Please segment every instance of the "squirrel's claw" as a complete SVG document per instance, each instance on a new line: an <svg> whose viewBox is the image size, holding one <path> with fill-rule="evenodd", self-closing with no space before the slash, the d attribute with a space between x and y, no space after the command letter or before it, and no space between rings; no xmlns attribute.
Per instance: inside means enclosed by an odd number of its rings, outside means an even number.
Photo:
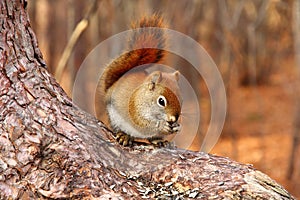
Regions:
<svg viewBox="0 0 300 200"><path fill-rule="evenodd" d="M173 133L174 132L179 132L181 129L181 125L178 123L174 123L172 126Z"/></svg>
<svg viewBox="0 0 300 200"><path fill-rule="evenodd" d="M176 123L172 123L166 122L163 129L165 133L170 134L176 133L180 131L181 127L180 124Z"/></svg>
<svg viewBox="0 0 300 200"><path fill-rule="evenodd" d="M120 132L116 134L116 141L120 144L124 146L131 146L132 144L132 137L122 132Z"/></svg>
<svg viewBox="0 0 300 200"><path fill-rule="evenodd" d="M169 141L160 139L148 139L149 142L153 145L159 147L167 147L169 145Z"/></svg>

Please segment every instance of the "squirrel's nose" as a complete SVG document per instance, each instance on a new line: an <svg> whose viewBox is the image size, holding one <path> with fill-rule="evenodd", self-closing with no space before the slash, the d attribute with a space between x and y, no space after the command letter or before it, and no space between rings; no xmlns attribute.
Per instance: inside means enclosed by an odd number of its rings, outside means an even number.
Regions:
<svg viewBox="0 0 300 200"><path fill-rule="evenodd" d="M179 116L177 115L168 115L167 118L167 122L171 123L171 124L176 122L177 121Z"/></svg>

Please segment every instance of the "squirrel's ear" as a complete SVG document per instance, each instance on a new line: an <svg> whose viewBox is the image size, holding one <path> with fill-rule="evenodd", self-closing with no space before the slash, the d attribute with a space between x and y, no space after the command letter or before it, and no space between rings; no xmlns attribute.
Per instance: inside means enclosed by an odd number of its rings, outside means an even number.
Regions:
<svg viewBox="0 0 300 200"><path fill-rule="evenodd" d="M152 90L154 89L156 84L157 84L161 81L162 77L162 76L161 72L157 71L153 72L151 75L150 73L149 80L149 89Z"/></svg>
<svg viewBox="0 0 300 200"><path fill-rule="evenodd" d="M180 73L179 71L175 71L173 74L173 76L174 76L176 81L179 81L179 77Z"/></svg>

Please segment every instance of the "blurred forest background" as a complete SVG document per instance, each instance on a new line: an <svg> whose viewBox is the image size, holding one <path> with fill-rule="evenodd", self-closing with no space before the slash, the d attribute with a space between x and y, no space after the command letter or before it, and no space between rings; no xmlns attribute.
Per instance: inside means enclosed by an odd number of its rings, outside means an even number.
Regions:
<svg viewBox="0 0 300 200"><path fill-rule="evenodd" d="M73 83L78 69L89 52L102 41L122 31L128 30L130 22L146 14L157 13L163 14L171 29L181 32L191 37L203 46L217 65L222 75L226 88L228 105L227 116L222 135L217 144L210 153L228 157L243 163L249 163L270 176L284 186L296 197L300 198L300 101L300 0L217 0L213 1L205 0L154 0L150 1L142 0L66 0L29 0L29 14L32 26L38 38L39 44L50 72L54 74L67 93L71 96ZM80 27L83 31L76 43L66 64L61 60L63 52L78 22L85 17L89 24L82 23ZM190 76L190 81L203 92L200 108L202 112L210 112L209 95L204 83L197 77ZM201 136L198 136L190 148L197 151L201 143ZM184 65L188 65L184 59L175 58L171 61ZM200 119L204 127L209 121L209 114Z"/></svg>

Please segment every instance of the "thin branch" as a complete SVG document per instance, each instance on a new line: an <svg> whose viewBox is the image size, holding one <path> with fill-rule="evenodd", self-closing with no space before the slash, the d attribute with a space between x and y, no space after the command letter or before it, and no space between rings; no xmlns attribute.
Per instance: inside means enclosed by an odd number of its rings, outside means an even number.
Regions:
<svg viewBox="0 0 300 200"><path fill-rule="evenodd" d="M84 31L85 31L88 26L91 17L97 10L98 4L98 0L93 0L93 2L91 3L89 8L83 19L78 23L73 32L68 42L67 46L66 46L62 55L60 59L57 67L55 71L55 75L56 79L60 82L61 80L62 74L65 68L68 61L73 50L75 45L79 39L79 38Z"/></svg>

